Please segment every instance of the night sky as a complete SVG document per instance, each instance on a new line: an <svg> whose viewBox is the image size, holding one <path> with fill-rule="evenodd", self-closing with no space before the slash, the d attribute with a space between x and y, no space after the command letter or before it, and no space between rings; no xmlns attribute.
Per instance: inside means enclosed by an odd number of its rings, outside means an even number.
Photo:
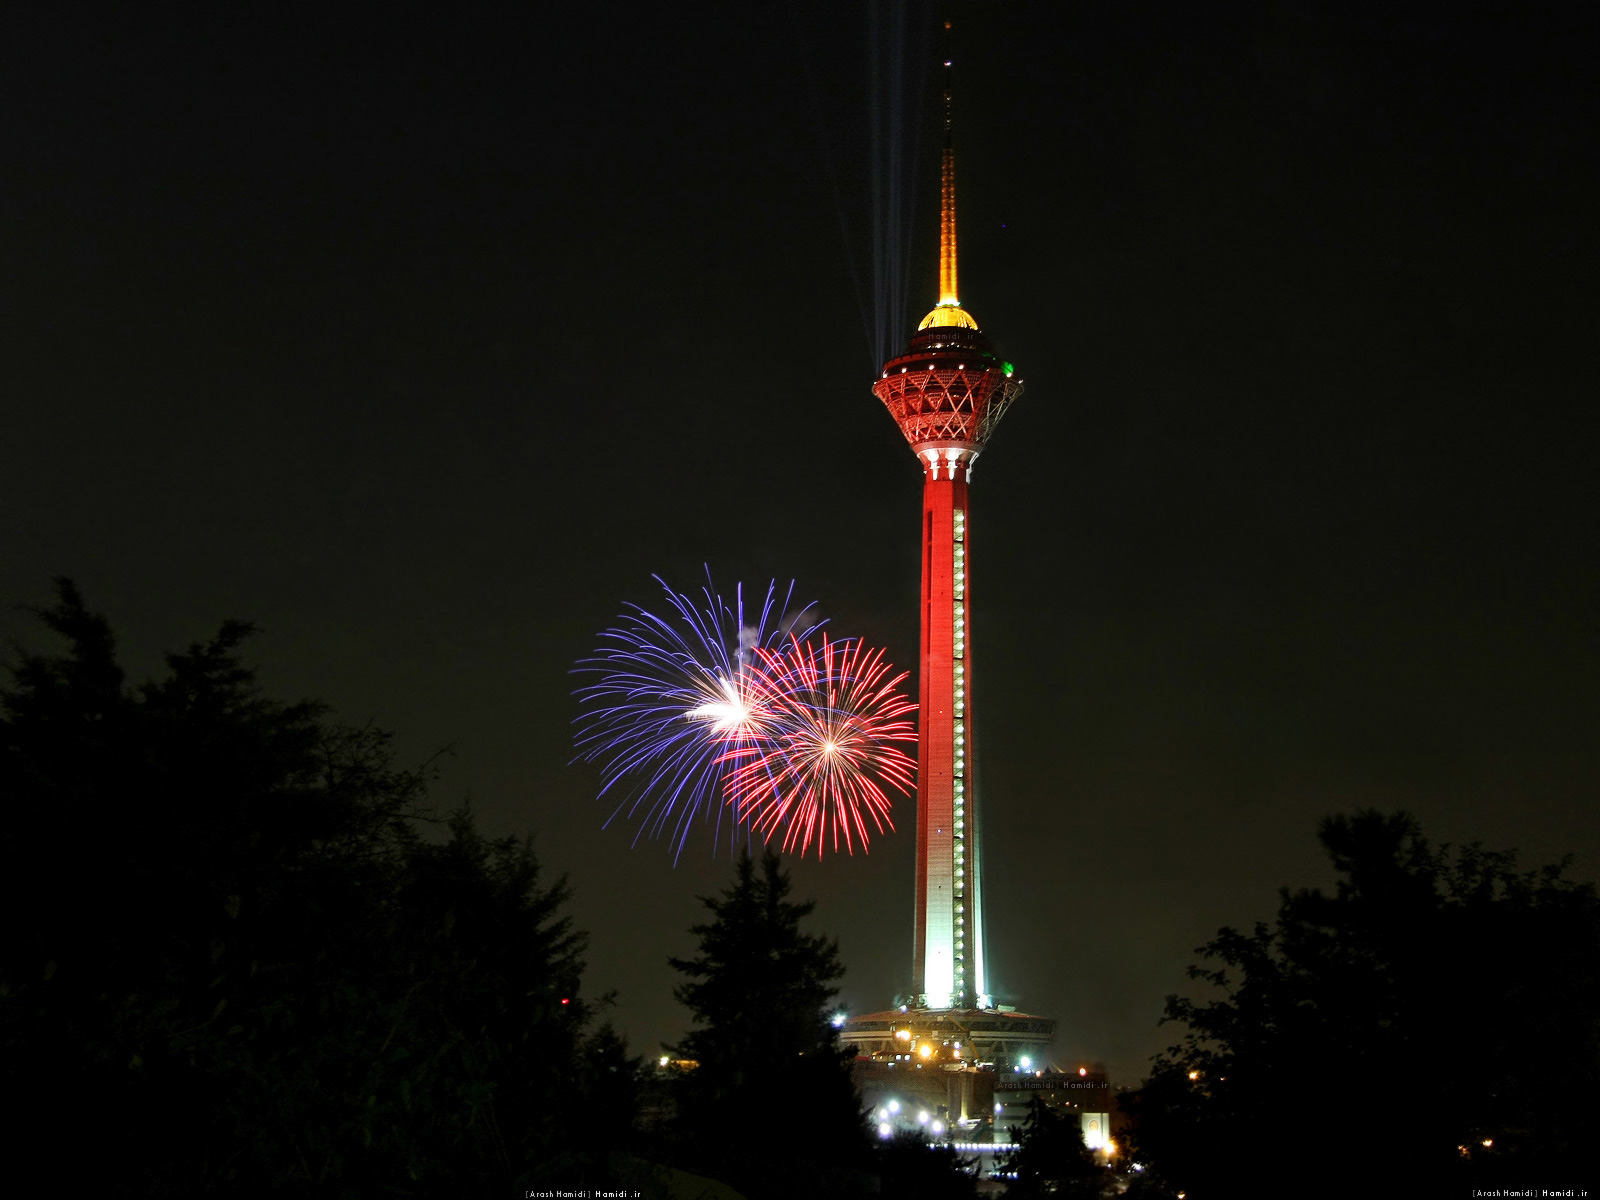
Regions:
<svg viewBox="0 0 1600 1200"><path fill-rule="evenodd" d="M344 720L392 728L407 762L453 745L435 799L470 797L490 831L530 833L592 937L586 991L620 990L616 1022L645 1054L685 1030L668 963L731 868L702 834L682 859L606 820L594 768L571 766L572 667L628 601L653 602L655 582L796 580L841 633L865 635L915 674L920 470L878 401L858 282L870 272L867 21L859 5L543 5L501 22L463 10L197 9L10 7L0 25L0 638L44 644L21 606L48 601L51 576L70 574L120 631L135 678L230 615L259 622L255 654L271 695L326 699ZM1579 878L1600 873L1596 404L1600 397L1600 11L1595 5L1346 3L1221 5L989 4L957 15L962 297L1028 384L974 471L973 597L993 975L1000 1000L1059 1019L1058 1061L1103 1060L1129 1084L1175 1032L1155 1025L1194 948L1225 924L1270 917L1279 887L1330 883L1313 831L1321 815L1365 805L1412 809L1435 838L1519 847L1530 864L1573 853ZM794 863L797 886L842 945L848 1006L867 1012L909 986L914 813L909 799L869 855ZM913 97L921 128L911 320L934 302L937 144L931 90Z"/></svg>

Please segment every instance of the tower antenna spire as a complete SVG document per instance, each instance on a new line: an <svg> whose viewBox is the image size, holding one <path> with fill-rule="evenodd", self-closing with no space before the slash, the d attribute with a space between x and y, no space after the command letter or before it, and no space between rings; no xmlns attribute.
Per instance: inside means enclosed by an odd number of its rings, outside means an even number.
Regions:
<svg viewBox="0 0 1600 1200"><path fill-rule="evenodd" d="M948 14L944 21L944 135L941 170L940 281L939 306L959 306L957 263L955 169L953 142L953 101L952 60L950 47L952 22Z"/></svg>
<svg viewBox="0 0 1600 1200"><path fill-rule="evenodd" d="M958 285L955 174L955 163L953 143L953 57L951 52L952 22L947 5L943 17L943 69L944 134L941 161L941 199L939 277L939 297L936 307L918 324L919 331L931 328L962 328L977 331L979 327L975 319L961 308Z"/></svg>

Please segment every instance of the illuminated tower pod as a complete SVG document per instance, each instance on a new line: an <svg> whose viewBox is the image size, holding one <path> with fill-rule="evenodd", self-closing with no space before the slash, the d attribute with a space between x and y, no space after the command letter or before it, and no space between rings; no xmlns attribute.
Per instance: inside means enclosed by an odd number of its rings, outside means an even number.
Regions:
<svg viewBox="0 0 1600 1200"><path fill-rule="evenodd" d="M969 631L971 556L969 487L973 464L1002 416L1024 387L1009 363L1001 362L973 317L960 306L957 277L954 149L951 145L950 94L947 62L945 144L942 155L939 304L922 320L906 352L885 364L873 391L897 421L924 470L920 712L913 989L919 1009L993 1009L985 963L983 889L973 766L972 657Z"/></svg>

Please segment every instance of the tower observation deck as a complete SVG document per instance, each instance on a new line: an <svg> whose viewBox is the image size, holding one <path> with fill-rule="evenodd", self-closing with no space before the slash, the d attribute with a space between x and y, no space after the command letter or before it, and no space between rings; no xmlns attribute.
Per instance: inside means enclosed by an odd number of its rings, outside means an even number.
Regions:
<svg viewBox="0 0 1600 1200"><path fill-rule="evenodd" d="M904 1007L847 1020L841 1036L865 1055L893 1054L906 1028L942 1047L968 1047L945 1067L972 1064L975 1056L1000 1059L1025 1046L1038 1046L1052 1038L1055 1022L996 1005L988 972L980 806L974 771L974 659L971 635L973 552L970 489L973 467L999 421L1024 388L1012 365L1002 360L958 295L955 156L952 139L950 63L945 63L945 136L941 159L940 285L939 301L920 323L905 352L885 363L872 389L902 430L923 470L919 748L912 995Z"/></svg>

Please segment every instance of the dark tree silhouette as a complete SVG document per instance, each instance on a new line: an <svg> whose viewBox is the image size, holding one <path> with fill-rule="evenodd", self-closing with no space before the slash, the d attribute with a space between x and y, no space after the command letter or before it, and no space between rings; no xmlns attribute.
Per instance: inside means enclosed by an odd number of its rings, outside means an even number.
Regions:
<svg viewBox="0 0 1600 1200"><path fill-rule="evenodd" d="M696 1025L676 1049L700 1065L684 1076L678 1098L675 1156L681 1166L730 1183L752 1196L847 1194L860 1190L869 1147L861 1104L848 1072L851 1052L840 1048L831 1018L842 969L835 941L800 930L814 904L789 900L790 880L771 851L758 863L746 854L737 863L733 885L719 897L701 898L712 919L693 928L700 950L693 958L669 960L687 978L674 993L691 1011Z"/></svg>
<svg viewBox="0 0 1600 1200"><path fill-rule="evenodd" d="M1200 953L1220 966L1190 968L1191 977L1213 988L1212 999L1168 998L1167 1018L1189 1027L1185 1041L1156 1060L1150 1081L1122 1104L1136 1119L1133 1151L1172 1192L1200 1200L1279 1180L1299 1195L1435 1194L1513 1178L1555 1187L1586 1179L1600 1117L1600 904L1592 887L1563 879L1565 864L1519 872L1512 853L1430 845L1411 816L1367 812L1324 820L1319 834L1339 877L1336 890L1283 891L1277 920L1246 933L1224 928Z"/></svg>
<svg viewBox="0 0 1600 1200"><path fill-rule="evenodd" d="M1007 1185L1005 1196L1014 1200L1034 1200L1039 1197L1054 1196L1069 1200L1093 1200L1111 1187L1113 1178L1103 1165L1097 1164L1083 1137L1081 1123L1077 1115L1057 1113L1036 1097L1031 1103L1029 1115L1018 1130L1018 1147L1001 1162L1001 1171L1016 1176Z"/></svg>
<svg viewBox="0 0 1600 1200"><path fill-rule="evenodd" d="M953 1147L931 1144L920 1130L901 1130L878 1144L875 1167L881 1183L880 1200L970 1200L978 1195L977 1164L963 1158Z"/></svg>
<svg viewBox="0 0 1600 1200"><path fill-rule="evenodd" d="M65 655L22 655L0 700L0 899L12 919L0 952L0 1082L15 1101L10 1136L38 1163L68 1164L96 1186L147 1195L258 1191L332 1195L508 1193L513 1182L603 1183L615 1128L603 1140L585 1125L595 1112L630 1113L637 1065L609 1030L588 1033L593 1008L579 996L583 941L564 915L566 887L547 883L525 841L485 839L464 809L440 821L423 808L428 773L396 770L386 734L331 725L320 706L265 700L237 651L251 629L231 622L210 642L169 657L163 678L128 688L109 627L65 581L42 621L68 641Z"/></svg>

